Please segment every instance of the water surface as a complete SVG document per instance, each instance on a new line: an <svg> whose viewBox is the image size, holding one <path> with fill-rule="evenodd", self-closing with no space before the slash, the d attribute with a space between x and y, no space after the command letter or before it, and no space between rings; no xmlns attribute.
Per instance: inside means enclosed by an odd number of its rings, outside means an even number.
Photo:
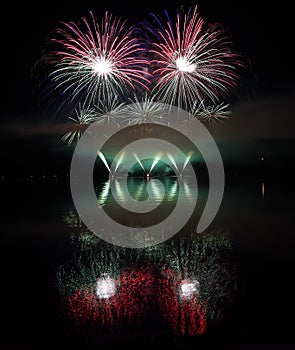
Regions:
<svg viewBox="0 0 295 350"><path fill-rule="evenodd" d="M294 288L291 283L294 265L293 205L292 182L278 179L256 178L231 180L226 183L224 198L220 210L207 231L207 240L194 234L194 220L176 237L151 251L132 252L122 249L115 249L92 234L88 235L76 216L66 175L60 178L49 177L15 182L4 179L1 184L2 201L4 205L2 210L1 265L2 286L1 290L2 328L1 346L46 348L53 346L90 346L118 347L124 342L146 348L192 348L211 345L217 348L228 348L241 345L293 344ZM117 299L115 314L119 321L113 323L102 313L96 317L80 318L80 327L75 328L61 301L63 295L73 295L75 287L93 288L93 283L105 272L121 275L121 299ZM205 315L201 309L191 308L187 300L186 307L190 314L179 308L179 294L173 294L177 287L167 289L165 284L182 283L183 276L192 282L189 288L198 290L192 298L198 299L200 293L211 309ZM103 180L96 187L98 199L107 209L117 211L108 192L108 180ZM167 179L165 201L168 207L162 207L163 215L172 208L177 196L177 187L174 179ZM129 187L132 194L140 201L146 199L145 182L141 179L132 179ZM153 287L142 304L136 297L140 292L135 282L140 275L144 283ZM62 282L57 285L57 274L62 268L71 283L61 291ZM196 210L197 217L206 197L206 189L199 188L200 203ZM133 295L133 308L124 309L123 292L125 297ZM194 190L188 186L186 194L181 200L190 202ZM97 329L97 321L102 321L102 314L105 320L105 327ZM99 261L99 251L107 251L106 258ZM115 327L117 336L109 336L111 327ZM130 279L130 285L123 285L124 278ZM212 278L215 272L217 280L215 287ZM153 186L156 201L157 199L157 186ZM69 276L70 271L75 271L72 280ZM124 202L125 194L121 191L120 196ZM197 282L191 278L194 270ZM179 311L174 318L176 307ZM86 271L86 279L81 272ZM190 317L197 321L193 324ZM162 275L163 268L166 274Z"/></svg>

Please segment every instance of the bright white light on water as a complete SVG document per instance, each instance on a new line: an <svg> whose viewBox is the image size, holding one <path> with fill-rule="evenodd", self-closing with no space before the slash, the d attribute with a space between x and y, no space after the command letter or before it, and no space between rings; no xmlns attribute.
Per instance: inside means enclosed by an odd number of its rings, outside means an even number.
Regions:
<svg viewBox="0 0 295 350"><path fill-rule="evenodd" d="M191 73L195 70L196 65L191 63L187 60L187 58L180 56L176 61L176 65L179 71Z"/></svg>
<svg viewBox="0 0 295 350"><path fill-rule="evenodd" d="M115 282L108 274L104 274L103 278L98 279L96 289L97 296L102 299L110 298L111 297L115 295L116 291L116 287Z"/></svg>
<svg viewBox="0 0 295 350"><path fill-rule="evenodd" d="M184 299L189 299L194 295L195 295L199 294L200 284L197 280L184 280L181 282L180 289L180 297Z"/></svg>

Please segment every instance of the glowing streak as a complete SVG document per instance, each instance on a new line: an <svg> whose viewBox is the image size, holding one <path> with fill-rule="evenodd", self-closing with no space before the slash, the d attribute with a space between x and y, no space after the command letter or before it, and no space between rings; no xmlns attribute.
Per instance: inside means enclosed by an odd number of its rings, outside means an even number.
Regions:
<svg viewBox="0 0 295 350"><path fill-rule="evenodd" d="M151 166L149 173L151 173L151 172L160 159L161 158L161 154L158 156L156 156Z"/></svg>
<svg viewBox="0 0 295 350"><path fill-rule="evenodd" d="M193 153L192 150L187 157L186 156L185 162L183 166L182 171L184 170L190 159Z"/></svg>
<svg viewBox="0 0 295 350"><path fill-rule="evenodd" d="M151 172L157 163L158 163L159 159L154 159L154 160L151 167L149 172L151 173Z"/></svg>
<svg viewBox="0 0 295 350"><path fill-rule="evenodd" d="M138 157L137 154L134 153L134 156L144 171L146 172L146 171L141 161Z"/></svg>
<svg viewBox="0 0 295 350"><path fill-rule="evenodd" d="M120 164L121 163L124 156L124 152L122 152L120 156L118 161L114 170L114 174L116 172Z"/></svg>
<svg viewBox="0 0 295 350"><path fill-rule="evenodd" d="M178 173L179 171L178 167L172 155L170 154L172 153L168 153L167 155L169 159L174 166L177 171Z"/></svg>
<svg viewBox="0 0 295 350"><path fill-rule="evenodd" d="M110 174L112 174L109 166L104 155L103 154L103 153L98 150L97 153L107 168Z"/></svg>

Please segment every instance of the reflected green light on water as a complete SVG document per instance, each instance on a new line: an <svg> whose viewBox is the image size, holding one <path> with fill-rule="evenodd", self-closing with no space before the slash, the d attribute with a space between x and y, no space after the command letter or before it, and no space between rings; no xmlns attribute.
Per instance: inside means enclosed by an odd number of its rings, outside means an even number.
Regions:
<svg viewBox="0 0 295 350"><path fill-rule="evenodd" d="M129 193L136 201L145 201L148 197L147 185L150 185L150 190L153 195L153 197L158 204L162 199L162 186L164 186L165 197L163 201L170 202L178 200L178 179L174 177L167 177L160 178L161 183L158 181L148 180L144 178L137 178L129 177L127 180L128 195L124 190L124 186L122 186L124 179L116 178L114 180L106 180L101 187L101 185L98 190L98 201L101 206L112 205L112 201L114 201L114 196L111 196L111 181L114 183L114 189L116 192L116 198L119 198L122 203L126 203L129 197ZM204 200L206 196L206 190L202 189L196 189L191 186L189 179L184 178L181 179L184 192L184 196L180 200L192 202L195 196L196 190L201 200Z"/></svg>

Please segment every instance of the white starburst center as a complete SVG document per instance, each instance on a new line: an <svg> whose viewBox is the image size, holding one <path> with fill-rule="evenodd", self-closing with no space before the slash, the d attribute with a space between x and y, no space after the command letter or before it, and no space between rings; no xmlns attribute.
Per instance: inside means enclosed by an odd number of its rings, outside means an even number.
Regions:
<svg viewBox="0 0 295 350"><path fill-rule="evenodd" d="M97 57L94 62L92 66L92 68L94 71L96 73L100 75L106 75L112 72L113 66L113 65L109 60L104 58L105 57Z"/></svg>
<svg viewBox="0 0 295 350"><path fill-rule="evenodd" d="M176 61L176 65L179 71L191 73L192 72L195 70L196 66L195 64L189 62L189 60L185 57L180 56Z"/></svg>

